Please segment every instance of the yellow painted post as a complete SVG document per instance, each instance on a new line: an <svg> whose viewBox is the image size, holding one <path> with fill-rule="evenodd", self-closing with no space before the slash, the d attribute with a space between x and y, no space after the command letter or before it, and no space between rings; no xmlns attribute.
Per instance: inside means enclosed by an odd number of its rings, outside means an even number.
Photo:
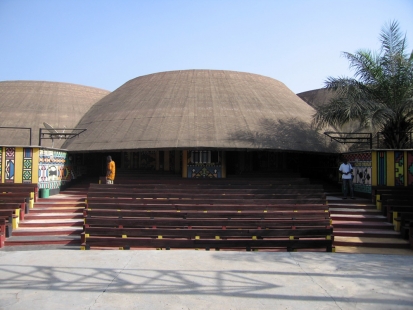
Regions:
<svg viewBox="0 0 413 310"><path fill-rule="evenodd" d="M381 211L382 209L382 204L380 200L379 202L380 198L380 195L376 195L376 208Z"/></svg>
<svg viewBox="0 0 413 310"><path fill-rule="evenodd" d="M32 171L32 183L33 183L37 184L39 179L39 174L38 176L39 168L39 148L33 148L33 152Z"/></svg>
<svg viewBox="0 0 413 310"><path fill-rule="evenodd" d="M396 228L396 226L398 222L397 220L396 222L396 218L398 217L398 212L393 212L393 224Z"/></svg>
<svg viewBox="0 0 413 310"><path fill-rule="evenodd" d="M395 168L394 155L394 151L387 151L387 161L386 166L387 164L387 171L386 169L387 175L387 185L390 186L395 186Z"/></svg>
<svg viewBox="0 0 413 310"><path fill-rule="evenodd" d="M15 150L15 169L14 182L17 183L22 183L23 169L23 148L19 147L16 147Z"/></svg>

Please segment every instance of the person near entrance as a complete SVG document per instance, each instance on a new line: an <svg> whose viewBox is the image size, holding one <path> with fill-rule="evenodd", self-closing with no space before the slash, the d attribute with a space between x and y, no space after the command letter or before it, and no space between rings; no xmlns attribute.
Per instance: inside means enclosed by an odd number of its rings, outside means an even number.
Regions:
<svg viewBox="0 0 413 310"><path fill-rule="evenodd" d="M115 167L115 163L112 159L111 156L107 156L107 167L106 180L106 184L112 184L114 183L116 166Z"/></svg>
<svg viewBox="0 0 413 310"><path fill-rule="evenodd" d="M348 163L347 159L344 159L342 164L340 165L339 170L342 174L342 180L343 186L342 184L343 195L343 199L347 199L347 196L349 190L350 192L351 199L355 199L353 189L353 181L352 183L353 177L353 169L350 163Z"/></svg>

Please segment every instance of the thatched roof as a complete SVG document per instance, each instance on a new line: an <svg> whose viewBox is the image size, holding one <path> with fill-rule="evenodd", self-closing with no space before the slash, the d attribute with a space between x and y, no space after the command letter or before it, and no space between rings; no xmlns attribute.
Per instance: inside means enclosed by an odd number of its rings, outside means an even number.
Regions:
<svg viewBox="0 0 413 310"><path fill-rule="evenodd" d="M316 89L296 94L298 96L307 103L314 108L328 104L329 101L333 98L334 94L333 92L328 90L324 88L320 89Z"/></svg>
<svg viewBox="0 0 413 310"><path fill-rule="evenodd" d="M139 77L129 81L95 104L80 121L77 127L88 129L78 138L68 140L64 147L71 151L87 151L153 149L205 149L210 148L233 149L264 149L310 151L328 151L324 136L310 130L311 118L314 110L297 96L282 83L271 78L248 73L212 70L186 70L157 73Z"/></svg>
<svg viewBox="0 0 413 310"><path fill-rule="evenodd" d="M111 92L105 90L84 86L65 83L36 81L5 81L0 83L0 110L1 116L0 123L0 127L26 127L32 129L32 145L39 145L39 128L44 128L43 122L46 122L55 128L74 128L80 119L89 109L93 104ZM29 145L29 130L23 130L5 129L0 128L0 146L10 145L12 146L25 145ZM64 141L62 140L54 140L54 147L58 149ZM42 140L42 146L52 146L51 140Z"/></svg>

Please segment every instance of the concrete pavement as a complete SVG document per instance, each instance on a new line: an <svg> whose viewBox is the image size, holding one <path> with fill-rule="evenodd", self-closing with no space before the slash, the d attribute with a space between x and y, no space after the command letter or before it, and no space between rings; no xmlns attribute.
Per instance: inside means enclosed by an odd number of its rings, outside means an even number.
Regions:
<svg viewBox="0 0 413 310"><path fill-rule="evenodd" d="M233 309L413 309L413 256L400 255L355 254L296 252L254 252L177 250L173 251L139 250L124 251L112 250L81 251L77 250L30 250L26 251L0 251L0 309L54 309Z"/></svg>

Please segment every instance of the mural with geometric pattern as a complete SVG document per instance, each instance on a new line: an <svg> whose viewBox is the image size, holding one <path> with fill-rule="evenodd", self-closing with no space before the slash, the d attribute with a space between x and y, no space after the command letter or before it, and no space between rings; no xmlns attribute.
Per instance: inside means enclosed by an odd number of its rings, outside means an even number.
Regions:
<svg viewBox="0 0 413 310"><path fill-rule="evenodd" d="M13 147L6 147L5 153L5 183L14 183L15 169L15 148Z"/></svg>
<svg viewBox="0 0 413 310"><path fill-rule="evenodd" d="M344 158L345 157L353 167L353 171L354 179L353 177L354 190L357 192L367 193L371 193L372 179L372 156L371 152L361 152L357 153L345 154Z"/></svg>
<svg viewBox="0 0 413 310"><path fill-rule="evenodd" d="M31 148L23 148L23 168L22 179L22 183L32 183L32 179L33 159L33 149Z"/></svg>
<svg viewBox="0 0 413 310"><path fill-rule="evenodd" d="M404 186L404 152L402 151L395 151L394 154L395 175L395 186Z"/></svg>
<svg viewBox="0 0 413 310"><path fill-rule="evenodd" d="M39 176L38 187L43 188L56 189L61 187L68 180L64 177L68 175L65 166L67 154L66 152L41 149L39 153Z"/></svg>

